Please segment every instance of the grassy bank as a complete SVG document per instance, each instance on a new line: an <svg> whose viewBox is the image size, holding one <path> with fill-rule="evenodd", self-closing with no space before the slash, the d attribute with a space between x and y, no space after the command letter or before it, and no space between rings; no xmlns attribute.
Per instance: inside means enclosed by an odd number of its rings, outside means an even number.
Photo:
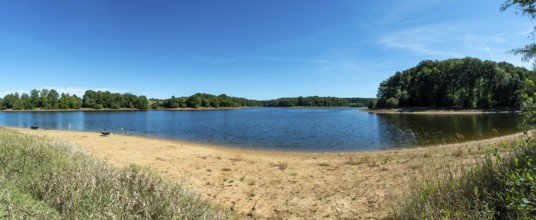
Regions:
<svg viewBox="0 0 536 220"><path fill-rule="evenodd" d="M200 199L197 194L190 192L178 184L167 181L149 170L135 166L119 169L85 155L70 144L22 134L0 129L0 219L18 219L22 218L45 219L56 219L60 218L75 219L228 219L228 212L215 207Z"/></svg>
<svg viewBox="0 0 536 220"><path fill-rule="evenodd" d="M459 168L447 170L441 175L436 175L414 185L409 196L402 202L396 213L387 219L535 219L536 212L536 139L526 138L510 144L513 151L502 156L496 152L488 155L485 160L470 168Z"/></svg>

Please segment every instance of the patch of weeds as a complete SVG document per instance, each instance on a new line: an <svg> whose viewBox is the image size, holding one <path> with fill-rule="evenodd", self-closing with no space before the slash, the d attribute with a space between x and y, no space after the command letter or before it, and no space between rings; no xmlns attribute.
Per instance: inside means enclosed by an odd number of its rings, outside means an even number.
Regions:
<svg viewBox="0 0 536 220"><path fill-rule="evenodd" d="M229 168L224 168L221 170L227 172L230 171L232 170Z"/></svg>
<svg viewBox="0 0 536 220"><path fill-rule="evenodd" d="M459 147L456 151L452 152L452 156L457 157L462 157L464 154L464 150L460 148Z"/></svg>
<svg viewBox="0 0 536 220"><path fill-rule="evenodd" d="M363 163L362 162L355 160L354 157L350 156L351 157L347 157L347 158L344 163L344 164L352 166L358 165Z"/></svg>
<svg viewBox="0 0 536 220"><path fill-rule="evenodd" d="M257 196L256 195L256 194L253 190L249 192L248 192L247 196L250 198Z"/></svg>
<svg viewBox="0 0 536 220"><path fill-rule="evenodd" d="M330 164L323 162L321 163L320 163L317 165L324 167L329 167L330 165Z"/></svg>
<svg viewBox="0 0 536 220"><path fill-rule="evenodd" d="M236 157L228 159L234 162L237 162L245 160L244 159L244 158L240 156L238 156Z"/></svg>
<svg viewBox="0 0 536 220"><path fill-rule="evenodd" d="M270 166L275 167L277 167L279 170L284 171L286 168L287 170L288 164L284 163L270 163Z"/></svg>
<svg viewBox="0 0 536 220"><path fill-rule="evenodd" d="M372 164L371 162L368 166L372 168L374 167L378 167L380 165L378 163L374 162Z"/></svg>
<svg viewBox="0 0 536 220"><path fill-rule="evenodd" d="M383 163L384 164L385 164L391 160L392 160L392 158L389 154L388 156L384 158Z"/></svg>

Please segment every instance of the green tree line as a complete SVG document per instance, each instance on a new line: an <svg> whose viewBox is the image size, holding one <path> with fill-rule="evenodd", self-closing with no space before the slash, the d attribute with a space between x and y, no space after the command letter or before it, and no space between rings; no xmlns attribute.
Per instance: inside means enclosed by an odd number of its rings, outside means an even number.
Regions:
<svg viewBox="0 0 536 220"><path fill-rule="evenodd" d="M112 93L108 91L99 91L87 90L83 96L83 104L82 106L87 108L102 109L104 108L111 109L127 108L134 109L139 109L143 110L148 109L149 105L149 101L147 97L142 95L140 97L130 93L119 94L121 93Z"/></svg>
<svg viewBox="0 0 536 220"><path fill-rule="evenodd" d="M370 99L371 98L348 98L326 97L311 96L309 97L280 98L268 101L262 101L260 105L267 107L292 107L296 106L307 107L361 107L366 106Z"/></svg>
<svg viewBox="0 0 536 220"><path fill-rule="evenodd" d="M56 90L52 89L51 90L45 89L38 90L34 89L35 90L31 90L30 94L22 93L21 95L17 92L5 95L3 99L0 97L0 109L4 110L6 109L21 110L44 109L80 109L82 106L82 99L75 95L71 95L67 93L63 93L60 95Z"/></svg>
<svg viewBox="0 0 536 220"><path fill-rule="evenodd" d="M99 91L87 90L82 97L65 93L60 94L54 89L49 90L47 89L38 90L34 89L29 94L25 93L12 93L0 98L0 109L26 110L43 109L47 110L58 109L78 109L82 108L101 109L119 109L123 108L144 110L150 108L154 109L195 108L225 108L248 107L324 107L363 107L372 99L368 98L351 98L321 97L317 96L305 97L284 98L262 101L230 96L223 94L217 96L212 94L198 93L190 96L178 97L173 96L168 99L149 99L144 95L139 96L129 93L120 94L107 91Z"/></svg>
<svg viewBox="0 0 536 220"><path fill-rule="evenodd" d="M281 98L277 99L262 101L228 96L224 94L217 96L209 94L198 93L188 97L175 97L173 95L170 99L160 100L152 99L153 103L151 108L197 108L201 107L208 108L233 107L312 107L359 107L366 106L371 99L369 98L348 98L326 97L320 97L316 96L306 97Z"/></svg>
<svg viewBox="0 0 536 220"><path fill-rule="evenodd" d="M442 61L435 61L427 60L420 62L417 66L397 73L380 83L377 96L378 100L376 104L371 103L368 107L387 108L417 106L436 107L488 108L498 106L519 106L522 100L520 95L523 89L527 89L525 79L534 79L534 72L522 67L518 67L506 62L483 61L476 58L467 57L462 59L450 59Z"/></svg>
<svg viewBox="0 0 536 220"><path fill-rule="evenodd" d="M222 94L217 96L210 94L201 93L197 93L188 97L178 97L172 96L171 98L163 100L152 99L153 102L151 106L153 109L162 108L217 108L224 107L222 108L233 107L251 107L258 106L258 101L243 98L227 96L226 94Z"/></svg>
<svg viewBox="0 0 536 220"><path fill-rule="evenodd" d="M59 94L55 89L43 89L39 90L33 89L30 94L24 93L20 94L17 92L8 94L1 98L0 99L0 109L26 110L43 109L47 110L58 109L75 109L86 108L101 109L105 108L112 109L126 108L145 109L149 108L149 100L144 96L138 96L128 93L122 94L116 93L112 93L108 91L97 91L87 90L84 95L80 97L66 93Z"/></svg>

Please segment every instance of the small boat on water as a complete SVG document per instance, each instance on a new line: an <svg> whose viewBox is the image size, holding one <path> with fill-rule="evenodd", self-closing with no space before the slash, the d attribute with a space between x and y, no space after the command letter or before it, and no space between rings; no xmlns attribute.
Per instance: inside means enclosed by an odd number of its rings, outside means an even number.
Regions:
<svg viewBox="0 0 536 220"><path fill-rule="evenodd" d="M34 130L39 129L39 126L34 126L36 125L29 127Z"/></svg>

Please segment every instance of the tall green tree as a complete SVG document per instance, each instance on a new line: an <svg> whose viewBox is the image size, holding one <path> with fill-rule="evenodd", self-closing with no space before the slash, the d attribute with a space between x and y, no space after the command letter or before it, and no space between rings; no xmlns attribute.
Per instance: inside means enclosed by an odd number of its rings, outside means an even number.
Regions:
<svg viewBox="0 0 536 220"><path fill-rule="evenodd" d="M144 110L148 109L149 105L149 102L146 96L139 96L135 103L135 108L137 108L143 110Z"/></svg>
<svg viewBox="0 0 536 220"><path fill-rule="evenodd" d="M20 96L18 92L14 92L16 93L6 94L8 95L4 96L3 103L4 106L2 107L5 109L9 109L20 110L24 109L23 103L22 102L20 98Z"/></svg>
<svg viewBox="0 0 536 220"><path fill-rule="evenodd" d="M27 109L30 110L34 108L33 104L32 104L30 96L26 93L23 93L21 96L21 100L23 107L23 109Z"/></svg>
<svg viewBox="0 0 536 220"><path fill-rule="evenodd" d="M31 90L30 95L31 105L35 108L39 108L43 106L40 106L40 93L37 89L33 89L34 90Z"/></svg>
<svg viewBox="0 0 536 220"><path fill-rule="evenodd" d="M43 88L40 93L40 107L44 109L50 109L50 104L48 100L48 96L49 90Z"/></svg>
<svg viewBox="0 0 536 220"><path fill-rule="evenodd" d="M59 107L59 98L60 98L59 94L56 90L52 89L49 92L48 90L47 99L49 103L49 109L58 109Z"/></svg>
<svg viewBox="0 0 536 220"><path fill-rule="evenodd" d="M70 100L70 95L68 94L62 93L60 98L58 108L61 109L69 109L70 107L69 102L70 102L69 98Z"/></svg>
<svg viewBox="0 0 536 220"><path fill-rule="evenodd" d="M501 11L504 11L512 7L515 7L516 11L515 13L520 13L524 16L528 17L532 20L536 19L536 0L506 0L501 7ZM536 43L531 43L524 46L524 47L512 50L513 53L517 55L522 55L522 61L528 62L536 58ZM535 40L536 38L536 26L531 34L532 39ZM536 59L533 63L534 68L536 69Z"/></svg>
<svg viewBox="0 0 536 220"><path fill-rule="evenodd" d="M97 108L97 101L98 97L97 92L96 92L92 90L86 90L83 96L83 105L81 106L88 108Z"/></svg>
<svg viewBox="0 0 536 220"><path fill-rule="evenodd" d="M74 95L70 97L69 105L71 109L80 109L82 107L83 103L82 99L79 97L75 95Z"/></svg>

